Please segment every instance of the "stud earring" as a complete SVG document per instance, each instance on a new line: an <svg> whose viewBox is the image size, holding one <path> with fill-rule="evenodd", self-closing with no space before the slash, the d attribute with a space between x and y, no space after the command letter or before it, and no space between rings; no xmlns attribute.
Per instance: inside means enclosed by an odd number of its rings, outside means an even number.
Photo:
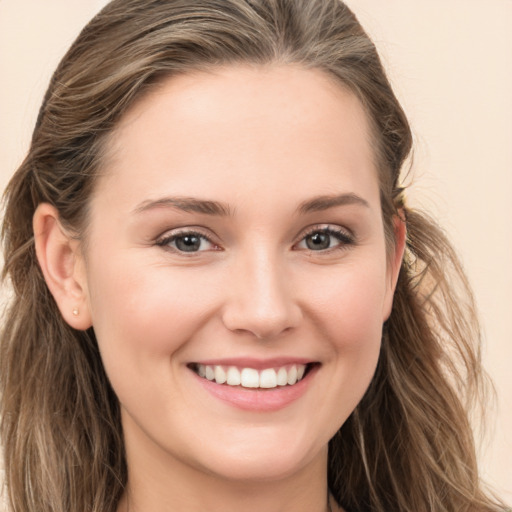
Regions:
<svg viewBox="0 0 512 512"><path fill-rule="evenodd" d="M78 316L79 314L79 310L78 308L74 308L72 311L72 312L74 316Z"/></svg>

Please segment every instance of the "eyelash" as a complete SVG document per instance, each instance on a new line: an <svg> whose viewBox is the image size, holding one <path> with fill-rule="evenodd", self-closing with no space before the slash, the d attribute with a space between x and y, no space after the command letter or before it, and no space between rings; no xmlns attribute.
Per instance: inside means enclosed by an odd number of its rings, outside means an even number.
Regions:
<svg viewBox="0 0 512 512"><path fill-rule="evenodd" d="M355 244L354 236L344 229L327 226L314 226L304 233L300 238L299 242L295 243L293 247L297 247L300 243L306 243L307 238L317 234L327 235L336 239L338 243L332 247L329 241L329 247L324 249L316 250L306 247L302 248L310 253L329 253L333 251L348 249L347 247ZM200 240L200 244L206 242L215 248L212 250L221 250L210 238L210 237L199 231L191 230L184 230L162 237L156 241L155 245L172 251L181 255L185 255L192 256L205 250L188 251L177 248L170 245L181 239L190 238L194 237Z"/></svg>
<svg viewBox="0 0 512 512"><path fill-rule="evenodd" d="M210 237L198 231L190 230L183 230L178 232L167 235L161 238L156 241L156 245L180 254L187 255L193 255L204 251L183 251L176 247L173 247L170 245L180 239L184 239L187 237L195 237L200 239L201 243L205 241L215 247L214 251L219 249L217 245L211 241Z"/></svg>
<svg viewBox="0 0 512 512"><path fill-rule="evenodd" d="M318 226L318 225L311 228L303 234L299 242L294 246L296 246L302 243L306 243L307 238L317 234L327 235L336 239L338 243L334 246L330 246L326 249L316 250L305 247L304 249L310 253L320 253L324 254L340 250L345 250L350 246L354 245L356 241L353 235L345 229L331 226Z"/></svg>

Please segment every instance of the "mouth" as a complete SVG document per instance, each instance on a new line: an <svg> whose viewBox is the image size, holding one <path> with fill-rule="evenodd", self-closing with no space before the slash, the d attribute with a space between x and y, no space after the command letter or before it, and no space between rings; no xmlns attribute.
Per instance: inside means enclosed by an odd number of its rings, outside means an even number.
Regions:
<svg viewBox="0 0 512 512"><path fill-rule="evenodd" d="M192 363L187 366L201 378L220 385L240 388L255 389L270 389L292 387L305 378L318 363L294 364L289 364L259 369L248 367L242 367L230 365Z"/></svg>

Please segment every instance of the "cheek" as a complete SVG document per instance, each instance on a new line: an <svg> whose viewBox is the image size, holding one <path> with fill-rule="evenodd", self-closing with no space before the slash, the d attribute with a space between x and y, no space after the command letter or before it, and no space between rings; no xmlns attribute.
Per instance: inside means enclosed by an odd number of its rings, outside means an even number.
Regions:
<svg viewBox="0 0 512 512"><path fill-rule="evenodd" d="M369 346L380 345L380 340L383 321L383 312L386 302L386 275L385 266L371 262L366 265L358 263L358 265L347 265L340 267L337 271L315 279L316 286L310 297L310 307L314 309L312 315L320 328L325 330L334 347L338 350L356 353L363 351Z"/></svg>
<svg viewBox="0 0 512 512"><path fill-rule="evenodd" d="M199 274L175 271L158 266L149 266L136 261L118 259L115 268L100 264L90 269L90 303L94 329L107 373L112 380L121 382L128 375L135 380L139 376L159 373L168 374L170 364L174 361L172 356L181 349L200 327L206 322L214 308L215 297L201 292L203 279ZM209 290L218 290L219 286L211 286Z"/></svg>
<svg viewBox="0 0 512 512"><path fill-rule="evenodd" d="M345 266L329 278L317 279L317 285L323 284L311 298L311 305L315 307L310 316L315 319L317 329L321 329L324 339L328 340L329 360L333 362L332 380L330 385L336 405L332 408L339 411L338 423L342 424L361 400L373 377L379 359L382 335L382 312L385 304L386 292L386 278L385 265L373 264ZM342 396L342 405L338 402Z"/></svg>
<svg viewBox="0 0 512 512"><path fill-rule="evenodd" d="M317 338L325 363L324 372L326 390L322 403L318 403L318 429L324 423L332 428L328 434L333 435L347 419L357 406L368 388L375 372L380 353L382 333L382 315L386 294L386 276L385 259L377 260L368 257L366 261L359 257L351 261L345 261L337 267L320 268L306 280L304 275L302 293L309 289L308 299L303 301L303 308L310 321L310 334L313 339Z"/></svg>

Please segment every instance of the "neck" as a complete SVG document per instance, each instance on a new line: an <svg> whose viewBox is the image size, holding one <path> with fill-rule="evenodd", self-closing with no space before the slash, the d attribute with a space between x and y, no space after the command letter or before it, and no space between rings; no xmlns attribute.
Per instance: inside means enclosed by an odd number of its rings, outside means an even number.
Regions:
<svg viewBox="0 0 512 512"><path fill-rule="evenodd" d="M148 488L143 492L135 486L129 486L118 508L118 512L143 512L149 510L153 512L203 512L207 510L211 512L258 512L262 510L273 512L339 512L332 499L328 500L326 489L319 492L310 489L308 493L289 485L287 489L280 482L273 485L251 485L243 486L239 485L215 486L193 491L189 489L177 489L172 485L173 495L168 488L165 494L152 494Z"/></svg>

